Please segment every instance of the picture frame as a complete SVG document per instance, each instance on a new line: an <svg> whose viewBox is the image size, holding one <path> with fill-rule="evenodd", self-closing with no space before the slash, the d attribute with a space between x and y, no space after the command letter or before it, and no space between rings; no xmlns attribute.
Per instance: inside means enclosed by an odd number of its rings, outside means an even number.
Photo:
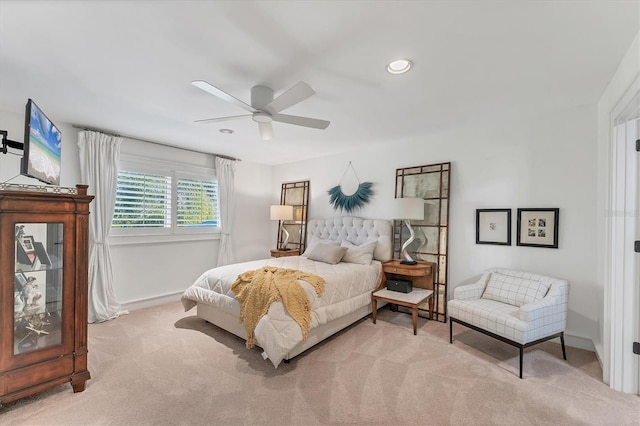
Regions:
<svg viewBox="0 0 640 426"><path fill-rule="evenodd" d="M20 292L21 292L24 286L27 282L27 278L21 269L20 271L15 272L15 291Z"/></svg>
<svg viewBox="0 0 640 426"><path fill-rule="evenodd" d="M511 246L511 209L476 209L476 244L503 245Z"/></svg>
<svg viewBox="0 0 640 426"><path fill-rule="evenodd" d="M32 236L28 236L24 235L19 241L19 243L26 254L34 253L35 251L34 237Z"/></svg>
<svg viewBox="0 0 640 426"><path fill-rule="evenodd" d="M559 208L518 208L517 213L517 246L524 246L550 248L558 248L559 214Z"/></svg>

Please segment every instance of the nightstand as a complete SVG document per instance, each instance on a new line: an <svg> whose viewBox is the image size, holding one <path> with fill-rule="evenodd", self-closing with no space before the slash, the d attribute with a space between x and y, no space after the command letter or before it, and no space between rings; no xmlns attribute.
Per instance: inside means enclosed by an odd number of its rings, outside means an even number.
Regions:
<svg viewBox="0 0 640 426"><path fill-rule="evenodd" d="M383 263L383 280L376 290L372 294L372 313L374 325L377 318L377 300L384 301L390 303L408 307L412 309L414 335L417 334L417 306L428 299L429 307L429 319L433 319L433 263L420 261L413 265L402 264L400 260L396 259L390 261ZM391 278L411 281L414 289L411 293L405 293L390 291L386 289L386 279Z"/></svg>
<svg viewBox="0 0 640 426"><path fill-rule="evenodd" d="M300 254L299 250L286 250L272 249L270 252L272 257L277 258L282 257L293 256L297 256Z"/></svg>

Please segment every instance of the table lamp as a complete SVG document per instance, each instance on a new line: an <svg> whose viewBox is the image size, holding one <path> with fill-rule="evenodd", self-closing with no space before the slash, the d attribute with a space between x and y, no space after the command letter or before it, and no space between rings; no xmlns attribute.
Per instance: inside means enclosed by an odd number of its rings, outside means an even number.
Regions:
<svg viewBox="0 0 640 426"><path fill-rule="evenodd" d="M287 205L272 205L270 208L270 219L282 221L287 220L292 220L294 216L293 206ZM282 225L282 223L279 223L279 227L284 233L285 237L281 247L278 247L278 250L291 250L286 247L288 243L289 236L289 232Z"/></svg>
<svg viewBox="0 0 640 426"><path fill-rule="evenodd" d="M410 224L410 220L424 220L424 200L420 198L396 198L394 201L393 219L404 220L404 221L410 233L410 237L405 242L402 247L401 253L404 258L400 263L412 265L418 263L410 257L407 251L408 246L412 243L415 238L415 233Z"/></svg>

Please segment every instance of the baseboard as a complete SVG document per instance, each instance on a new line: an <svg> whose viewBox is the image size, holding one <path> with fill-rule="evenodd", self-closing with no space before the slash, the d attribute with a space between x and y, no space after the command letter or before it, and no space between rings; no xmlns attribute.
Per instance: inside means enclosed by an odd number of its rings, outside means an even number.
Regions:
<svg viewBox="0 0 640 426"><path fill-rule="evenodd" d="M604 349L602 344L597 344L599 345L595 345L595 351L596 357L600 365L604 372L603 361L604 353Z"/></svg>
<svg viewBox="0 0 640 426"><path fill-rule="evenodd" d="M133 311L147 308L163 304L172 302L179 301L183 291L179 291L181 292L170 293L149 298L135 300L121 303L122 308L129 311Z"/></svg>
<svg viewBox="0 0 640 426"><path fill-rule="evenodd" d="M564 337L566 347L568 346L593 352L596 352L594 344L592 340L587 338L566 334L566 331ZM560 340L561 339L557 338L550 341L560 344Z"/></svg>

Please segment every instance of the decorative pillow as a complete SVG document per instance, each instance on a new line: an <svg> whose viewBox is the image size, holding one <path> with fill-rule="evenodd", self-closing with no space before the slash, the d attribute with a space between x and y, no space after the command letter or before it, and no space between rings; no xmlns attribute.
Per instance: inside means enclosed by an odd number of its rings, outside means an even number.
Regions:
<svg viewBox="0 0 640 426"><path fill-rule="evenodd" d="M335 264L339 263L347 251L347 247L341 247L333 244L321 243L317 243L306 250L304 254L308 259L322 262L330 264Z"/></svg>
<svg viewBox="0 0 640 426"><path fill-rule="evenodd" d="M313 235L312 234L311 239L308 243L304 253L302 255L306 256L310 249L314 246L319 243L331 245L338 246L340 245L339 241L326 239L322 239L316 236L317 235Z"/></svg>
<svg viewBox="0 0 640 426"><path fill-rule="evenodd" d="M527 279L526 278L496 273L491 273L485 289L481 297L487 299L509 304L518 307L542 299L547 293L550 286L550 282Z"/></svg>
<svg viewBox="0 0 640 426"><path fill-rule="evenodd" d="M367 265L371 264L373 258L373 254L377 245L377 241L368 242L361 245L355 245L350 242L346 240L342 242L341 247L346 247L347 251L342 259L342 262L362 264Z"/></svg>

